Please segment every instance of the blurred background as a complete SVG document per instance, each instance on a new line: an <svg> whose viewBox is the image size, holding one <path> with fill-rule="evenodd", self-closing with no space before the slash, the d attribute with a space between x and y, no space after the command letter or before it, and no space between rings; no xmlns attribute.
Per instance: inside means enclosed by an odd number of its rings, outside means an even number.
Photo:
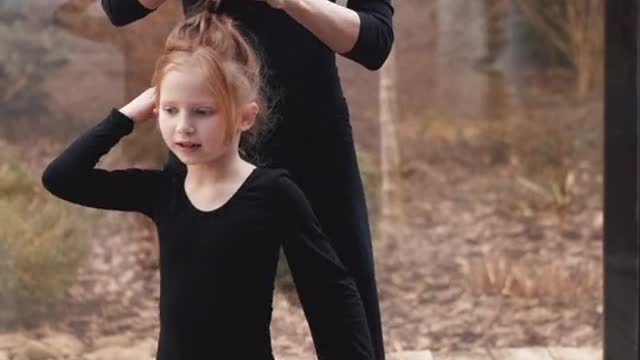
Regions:
<svg viewBox="0 0 640 360"><path fill-rule="evenodd" d="M382 70L373 73L346 59L339 59L342 80L349 103L374 234L374 254L387 352L408 350L463 351L486 347L557 346L602 347L602 236L603 0L395 0L396 43L391 56ZM81 208L56 199L43 189L39 180L45 166L77 136L148 87L151 71L169 30L183 16L178 1L169 1L154 14L125 28L113 28L96 0L4 0L0 1L0 235L0 359L111 359L115 350L122 359L151 359L157 342L159 282L155 230L142 216ZM281 263L274 300L272 335L275 356L305 357L314 352L308 329L284 260ZM160 167L166 154L156 128L141 126L100 161L101 168Z"/></svg>

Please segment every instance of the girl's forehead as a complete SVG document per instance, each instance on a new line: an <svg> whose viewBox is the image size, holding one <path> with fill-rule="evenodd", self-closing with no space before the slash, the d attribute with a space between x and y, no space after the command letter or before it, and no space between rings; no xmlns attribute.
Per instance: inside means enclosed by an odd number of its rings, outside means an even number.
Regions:
<svg viewBox="0 0 640 360"><path fill-rule="evenodd" d="M199 103L204 99L211 101L213 97L209 86L202 75L187 72L177 71L169 71L160 84L160 101L187 101L191 102L197 99Z"/></svg>
<svg viewBox="0 0 640 360"><path fill-rule="evenodd" d="M165 86L170 83L171 85L196 86L206 86L206 78L203 72L197 69L173 68L166 73L163 80L161 85Z"/></svg>

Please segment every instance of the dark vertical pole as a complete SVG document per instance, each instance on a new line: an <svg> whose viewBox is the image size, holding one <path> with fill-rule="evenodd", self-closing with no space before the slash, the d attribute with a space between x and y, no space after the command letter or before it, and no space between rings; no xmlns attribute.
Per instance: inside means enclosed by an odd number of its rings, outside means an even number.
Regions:
<svg viewBox="0 0 640 360"><path fill-rule="evenodd" d="M639 310L639 268L638 197L639 193L638 172L639 168L638 141L640 134L638 130L638 61L637 57L638 41L638 0L606 0L605 47L606 51L605 70L605 124L604 239L604 359L609 360L640 360L638 323L640 319Z"/></svg>

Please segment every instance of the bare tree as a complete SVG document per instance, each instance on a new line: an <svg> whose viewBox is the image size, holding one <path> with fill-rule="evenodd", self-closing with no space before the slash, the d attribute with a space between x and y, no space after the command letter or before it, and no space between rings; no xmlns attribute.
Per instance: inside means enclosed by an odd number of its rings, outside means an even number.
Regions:
<svg viewBox="0 0 640 360"><path fill-rule="evenodd" d="M604 12L604 0L516 0L521 10L531 25L553 46L562 52L570 62L576 73L576 91L579 96L585 96L594 89L598 88L602 78L603 72Z"/></svg>
<svg viewBox="0 0 640 360"><path fill-rule="evenodd" d="M486 42L485 49L486 53L475 65L481 69L486 70L493 65L501 55L507 44L506 25L509 8L510 0L484 0L482 4L483 8L485 23Z"/></svg>
<svg viewBox="0 0 640 360"><path fill-rule="evenodd" d="M381 182L379 234L382 240L391 239L392 234L398 234L398 229L402 229L403 214L400 196L400 180L399 176L400 156L395 125L398 114L396 81L397 77L396 70L396 51L392 49L390 55L380 71L379 83L380 134Z"/></svg>
<svg viewBox="0 0 640 360"><path fill-rule="evenodd" d="M54 23L61 28L73 35L86 39L115 46L122 54L124 61L124 77L125 85L123 93L124 99L132 99L149 86L151 76L155 62L163 48L166 39L172 26L179 20L180 10L178 2L174 1L169 1L162 7L141 21L129 25L125 28L117 28L111 24L105 14L93 14L89 11L90 7L96 4L96 0L69 0L56 9L54 13ZM166 159L166 152L163 147L163 143L154 123L144 123L132 135L122 140L121 148L121 157L131 165L158 166Z"/></svg>

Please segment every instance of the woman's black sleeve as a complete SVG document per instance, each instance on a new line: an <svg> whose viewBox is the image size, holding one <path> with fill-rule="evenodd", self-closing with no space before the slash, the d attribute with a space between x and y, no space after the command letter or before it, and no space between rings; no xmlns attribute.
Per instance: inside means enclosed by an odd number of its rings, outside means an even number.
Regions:
<svg viewBox="0 0 640 360"><path fill-rule="evenodd" d="M137 0L101 0L102 7L113 25L120 27L136 21L144 17L156 9L149 9L145 7Z"/></svg>
<svg viewBox="0 0 640 360"><path fill-rule="evenodd" d="M357 40L353 48L349 51L340 55L342 55L364 66L370 70L377 70L384 64L391 50L394 40L394 34L392 17L394 13L394 9L390 0L348 0L347 7L357 12L360 19L360 28Z"/></svg>

